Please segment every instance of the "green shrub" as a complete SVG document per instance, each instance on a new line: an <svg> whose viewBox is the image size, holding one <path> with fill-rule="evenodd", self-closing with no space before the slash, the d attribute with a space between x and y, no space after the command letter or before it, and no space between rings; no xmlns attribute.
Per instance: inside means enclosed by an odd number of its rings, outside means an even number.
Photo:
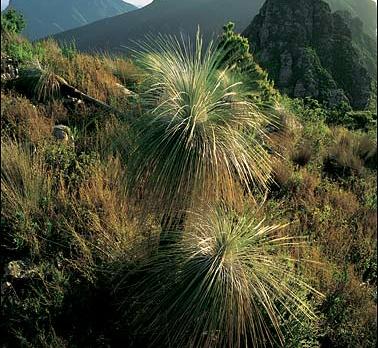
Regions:
<svg viewBox="0 0 378 348"><path fill-rule="evenodd" d="M19 12L14 9L10 9L1 13L1 29L2 33L4 31L18 34L22 32L26 25L23 15Z"/></svg>
<svg viewBox="0 0 378 348"><path fill-rule="evenodd" d="M322 326L324 331L324 335L322 339L322 344L326 346L331 346L336 348L353 347L357 347L372 348L376 346L376 327L377 323L376 314L376 304L374 303L372 289L353 276L353 272L350 268L338 281L335 289L327 297L320 309L324 314Z"/></svg>
<svg viewBox="0 0 378 348"><path fill-rule="evenodd" d="M273 84L268 78L267 72L260 68L250 52L250 47L247 39L234 32L235 24L229 21L223 28L224 31L219 40L217 47L226 53L219 63L220 67L228 67L240 73L244 83L248 86L249 95L256 102L263 104L273 104L278 96L278 92L274 89Z"/></svg>
<svg viewBox="0 0 378 348"><path fill-rule="evenodd" d="M46 147L44 151L44 157L47 169L52 171L56 184L63 183L72 189L77 189L79 185L89 179L93 172L93 170L98 162L98 158L96 153L81 153L77 154L73 146L63 144L54 144Z"/></svg>
<svg viewBox="0 0 378 348"><path fill-rule="evenodd" d="M13 40L6 45L5 50L9 56L17 61L22 64L33 63L43 60L46 53L42 43L37 43L33 44L25 40L21 39L17 41Z"/></svg>

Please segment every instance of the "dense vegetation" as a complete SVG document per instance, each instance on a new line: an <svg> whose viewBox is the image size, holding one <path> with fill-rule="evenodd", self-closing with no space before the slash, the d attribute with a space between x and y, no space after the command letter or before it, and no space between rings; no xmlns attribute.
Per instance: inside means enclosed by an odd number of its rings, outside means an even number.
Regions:
<svg viewBox="0 0 378 348"><path fill-rule="evenodd" d="M215 46L204 48L200 36L191 44L163 37L156 39L158 47L145 43L134 59L77 53L74 45L59 46L51 40L32 44L14 33L1 31L2 56L19 64L19 76L14 79L2 78L1 101L1 189L2 199L0 249L0 267L6 271L2 274L0 340L3 347L260 347L376 347L376 292L377 270L376 221L376 181L377 167L376 118L363 112L353 112L348 108L330 109L312 99L292 99L278 94L264 71L256 64L245 39L234 33L232 25L226 25L224 33ZM70 127L69 136L59 140L53 134L53 127L58 124ZM78 98L68 97L69 86L76 87Z"/></svg>

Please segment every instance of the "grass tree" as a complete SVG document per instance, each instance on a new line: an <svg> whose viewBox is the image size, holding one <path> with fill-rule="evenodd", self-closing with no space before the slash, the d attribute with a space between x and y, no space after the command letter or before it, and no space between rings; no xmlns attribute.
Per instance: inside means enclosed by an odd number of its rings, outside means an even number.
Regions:
<svg viewBox="0 0 378 348"><path fill-rule="evenodd" d="M271 173L269 156L264 146L265 135L264 130L270 120L246 97L247 92L243 84L227 67L220 69L226 53L211 43L206 47L198 33L195 41L161 36L143 44L136 54L137 60L146 73L145 90L141 97L144 112L135 124L136 147L130 157L128 176L130 180L128 189L132 192L143 192L145 202L171 216L191 207L201 200L214 201L221 199L232 203L241 198L243 190L248 192L257 187L265 189Z"/></svg>
<svg viewBox="0 0 378 348"><path fill-rule="evenodd" d="M299 320L310 320L316 317L301 293L318 293L304 282L295 270L296 258L292 256L293 250L301 246L303 242L298 238L288 237L282 230L283 226L269 226L258 220L254 212L238 215L233 212L217 208L210 208L200 214L189 214L187 223L188 227L178 242L168 245L162 249L144 265L147 275L134 292L137 298L137 303L143 303L144 307L139 313L136 322L139 326L139 333L147 334L152 346L189 347L258 347L285 346L285 341L282 332L284 313L289 313Z"/></svg>

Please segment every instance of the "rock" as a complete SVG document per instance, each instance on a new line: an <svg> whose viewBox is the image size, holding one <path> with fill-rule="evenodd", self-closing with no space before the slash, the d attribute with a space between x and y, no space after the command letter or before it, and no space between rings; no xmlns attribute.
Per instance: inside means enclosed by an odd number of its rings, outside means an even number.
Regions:
<svg viewBox="0 0 378 348"><path fill-rule="evenodd" d="M53 127L53 136L54 136L56 140L66 143L73 143L74 141L71 130L69 127L62 125L57 125Z"/></svg>
<svg viewBox="0 0 378 348"><path fill-rule="evenodd" d="M292 69L293 61L292 57L290 52L286 51L280 55L281 67L279 77L279 84L284 87L288 86L291 80L293 73Z"/></svg>
<svg viewBox="0 0 378 348"><path fill-rule="evenodd" d="M19 65L17 61L7 55L6 55L2 53L1 56L1 82L4 82L15 79L19 77Z"/></svg>
<svg viewBox="0 0 378 348"><path fill-rule="evenodd" d="M120 91L123 95L128 97L131 96L135 96L136 94L128 89L124 86L121 84L117 83L115 84L116 86Z"/></svg>
<svg viewBox="0 0 378 348"><path fill-rule="evenodd" d="M372 77L370 71L376 71L376 67L371 67L375 53L370 42L364 35L362 24L346 18L339 13L332 13L328 4L321 0L267 0L248 28L243 33L249 40L257 62L266 69L280 91L292 97L311 97L332 106L340 105L344 101L348 101L354 109L363 109L367 107L370 101Z"/></svg>

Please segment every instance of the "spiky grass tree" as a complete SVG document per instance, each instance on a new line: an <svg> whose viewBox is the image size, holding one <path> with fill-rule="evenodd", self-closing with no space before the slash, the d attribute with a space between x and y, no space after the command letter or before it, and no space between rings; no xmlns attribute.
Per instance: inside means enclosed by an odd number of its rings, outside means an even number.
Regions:
<svg viewBox="0 0 378 348"><path fill-rule="evenodd" d="M31 92L36 99L43 102L54 99L59 95L61 81L65 81L54 73L48 68L42 68L39 62L35 62L34 66L20 69L20 75L17 81L17 87L22 88L29 92Z"/></svg>
<svg viewBox="0 0 378 348"><path fill-rule="evenodd" d="M266 226L263 221L258 221L253 213L247 213L241 216L221 209L209 208L205 214L195 215L189 214L187 228L181 239L165 247L144 266L148 275L135 290L138 302L144 304L137 321L141 333L147 334L150 339L151 346L218 348L284 346L284 338L281 331L282 317L287 310L297 318L316 318L311 309L299 294L305 292L316 292L301 279L295 272L296 259L291 256L292 250L300 246L303 241L284 235L281 226Z"/></svg>
<svg viewBox="0 0 378 348"><path fill-rule="evenodd" d="M202 199L213 201L220 199L233 202L242 196L241 188L247 191L254 187L266 188L270 175L269 157L263 146L265 136L264 129L269 120L246 96L243 84L226 68L219 70L225 54L223 50L218 49L211 43L206 49L201 38L197 33L196 41L160 36L148 43L144 43L136 54L137 60L146 73L147 78L145 82L146 89L142 96L144 112L134 125L136 146L130 158L128 175L130 193L143 192L144 204L172 215L189 208Z"/></svg>

